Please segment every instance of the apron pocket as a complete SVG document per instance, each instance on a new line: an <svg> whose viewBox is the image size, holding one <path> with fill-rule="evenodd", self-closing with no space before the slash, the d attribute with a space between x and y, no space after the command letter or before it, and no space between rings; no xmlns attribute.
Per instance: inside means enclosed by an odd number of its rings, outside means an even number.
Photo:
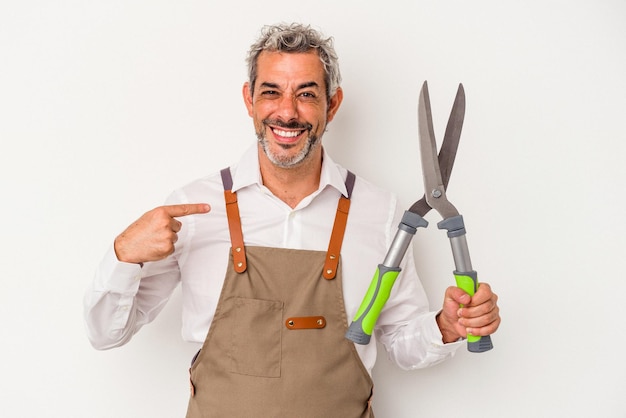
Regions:
<svg viewBox="0 0 626 418"><path fill-rule="evenodd" d="M235 298L232 316L231 362L230 367L231 372L240 374L263 377L280 377L281 353L281 339L283 303L279 301L271 301L258 299L240 298Z"/></svg>

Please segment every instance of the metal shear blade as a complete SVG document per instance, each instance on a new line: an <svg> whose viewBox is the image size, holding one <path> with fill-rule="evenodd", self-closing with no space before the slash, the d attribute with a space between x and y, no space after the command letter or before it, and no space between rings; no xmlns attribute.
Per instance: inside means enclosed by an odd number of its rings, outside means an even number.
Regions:
<svg viewBox="0 0 626 418"><path fill-rule="evenodd" d="M447 200L446 190L454 163L459 142L465 113L465 94L462 84L459 84L456 96L447 125L441 149L438 154L432 119L432 115L427 83L425 80L420 93L418 111L420 146L425 195L412 205L409 211L416 213L423 217L433 207L445 219L458 215L458 210Z"/></svg>

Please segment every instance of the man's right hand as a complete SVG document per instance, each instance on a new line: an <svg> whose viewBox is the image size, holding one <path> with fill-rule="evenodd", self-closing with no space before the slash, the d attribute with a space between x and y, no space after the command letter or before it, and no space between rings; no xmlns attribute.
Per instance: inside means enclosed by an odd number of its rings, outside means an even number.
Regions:
<svg viewBox="0 0 626 418"><path fill-rule="evenodd" d="M146 213L122 232L115 240L114 247L118 260L124 262L141 264L145 262L161 260L174 252L174 245L178 239L177 235L183 224L175 218L190 215L207 213L211 210L210 205L203 203L198 204L183 204L158 207Z"/></svg>

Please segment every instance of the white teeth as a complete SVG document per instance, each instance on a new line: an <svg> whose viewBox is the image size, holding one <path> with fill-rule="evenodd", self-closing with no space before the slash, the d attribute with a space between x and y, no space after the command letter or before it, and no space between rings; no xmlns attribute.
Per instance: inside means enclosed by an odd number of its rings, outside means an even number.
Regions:
<svg viewBox="0 0 626 418"><path fill-rule="evenodd" d="M292 138L300 135L301 131L284 131L275 129L274 132L275 134L283 137Z"/></svg>

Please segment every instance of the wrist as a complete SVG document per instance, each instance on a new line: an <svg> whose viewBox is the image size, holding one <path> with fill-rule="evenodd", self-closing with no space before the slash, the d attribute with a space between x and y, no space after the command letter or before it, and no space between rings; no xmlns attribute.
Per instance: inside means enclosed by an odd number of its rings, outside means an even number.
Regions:
<svg viewBox="0 0 626 418"><path fill-rule="evenodd" d="M456 342L464 337L458 333L455 329L453 325L447 322L440 311L436 316L436 322L442 336L442 341L444 344Z"/></svg>
<svg viewBox="0 0 626 418"><path fill-rule="evenodd" d="M114 253L118 261L125 263L137 264L143 267L143 262L136 260L130 258L125 255L123 247L118 241L119 240L121 236L119 236L114 240L113 247Z"/></svg>

